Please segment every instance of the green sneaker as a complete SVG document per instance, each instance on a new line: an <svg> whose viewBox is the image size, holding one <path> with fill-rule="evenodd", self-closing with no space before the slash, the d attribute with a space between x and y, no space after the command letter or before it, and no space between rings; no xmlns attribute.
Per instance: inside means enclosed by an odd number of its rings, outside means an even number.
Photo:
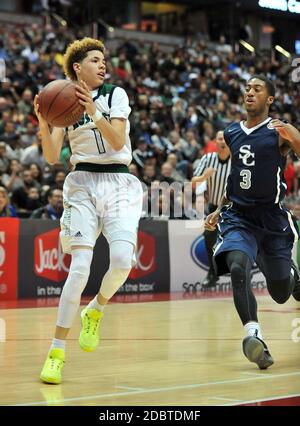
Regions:
<svg viewBox="0 0 300 426"><path fill-rule="evenodd" d="M61 373L64 365L65 357L65 352L63 349L55 348L49 351L48 355L43 367L40 377L41 380L46 383L56 384L60 384L62 379Z"/></svg>
<svg viewBox="0 0 300 426"><path fill-rule="evenodd" d="M91 309L85 308L81 313L82 330L81 330L79 338L79 344L81 348L85 351L90 352L94 351L97 347L99 343L99 331L100 321L104 314L102 312L95 309Z"/></svg>

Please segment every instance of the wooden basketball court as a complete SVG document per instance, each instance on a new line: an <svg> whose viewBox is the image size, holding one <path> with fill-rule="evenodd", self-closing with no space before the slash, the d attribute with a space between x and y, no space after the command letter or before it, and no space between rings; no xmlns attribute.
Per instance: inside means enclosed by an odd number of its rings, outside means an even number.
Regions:
<svg viewBox="0 0 300 426"><path fill-rule="evenodd" d="M267 295L258 296L259 314L264 337L275 360L275 364L269 370L261 371L244 357L241 347L244 332L234 308L231 294L221 297L201 293L186 299L177 293L172 300L132 303L112 303L106 309L102 325L102 344L95 353L85 353L79 347L77 341L80 329L79 316L67 342L67 357L64 372L64 382L60 385L49 385L39 382L39 374L51 340L57 312L57 307L45 307L1 309L0 316L6 322L6 342L0 342L0 368L1 372L0 405L51 405L146 406L152 405L167 406L236 405L265 400L274 400L274 404L282 398L300 397L300 329L295 329L295 318L300 327L300 306L292 298L284 305L278 305Z"/></svg>

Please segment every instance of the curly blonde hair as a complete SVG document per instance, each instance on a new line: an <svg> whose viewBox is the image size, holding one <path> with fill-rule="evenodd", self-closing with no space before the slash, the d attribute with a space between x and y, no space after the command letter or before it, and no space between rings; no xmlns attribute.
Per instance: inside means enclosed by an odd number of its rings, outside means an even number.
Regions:
<svg viewBox="0 0 300 426"><path fill-rule="evenodd" d="M77 40L69 44L69 45L64 56L63 67L66 76L72 80L77 80L76 73L73 68L73 63L80 62L87 56L87 52L94 50L100 50L104 55L104 44L99 40L87 37L80 40Z"/></svg>

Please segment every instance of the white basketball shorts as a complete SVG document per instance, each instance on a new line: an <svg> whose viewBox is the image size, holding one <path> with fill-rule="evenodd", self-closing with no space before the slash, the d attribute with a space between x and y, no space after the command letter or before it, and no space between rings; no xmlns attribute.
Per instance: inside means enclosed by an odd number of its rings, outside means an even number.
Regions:
<svg viewBox="0 0 300 426"><path fill-rule="evenodd" d="M138 225L142 210L143 193L140 181L134 176L128 173L102 173L83 171L73 171L66 178L63 189L64 205L64 211L61 220L61 230L60 235L62 248L65 253L71 253L71 247L76 245L87 246L93 248L99 235L102 231L109 244L113 241L120 240L128 241L136 247Z"/></svg>

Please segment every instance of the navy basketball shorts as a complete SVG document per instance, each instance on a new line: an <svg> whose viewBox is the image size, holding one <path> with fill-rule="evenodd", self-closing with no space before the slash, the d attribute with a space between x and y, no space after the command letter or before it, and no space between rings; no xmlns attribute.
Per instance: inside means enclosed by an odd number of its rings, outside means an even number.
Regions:
<svg viewBox="0 0 300 426"><path fill-rule="evenodd" d="M236 207L226 206L222 208L218 226L218 238L214 250L214 264L218 275L222 275L226 273L230 272L226 262L226 253L232 251L238 250L243 252L249 257L252 267L259 255L264 264L264 273L269 280L286 279L290 274L291 266L292 250L294 242L298 240L299 232L298 227L290 212L279 204L263 209L258 209L250 208L242 211L237 209Z"/></svg>

